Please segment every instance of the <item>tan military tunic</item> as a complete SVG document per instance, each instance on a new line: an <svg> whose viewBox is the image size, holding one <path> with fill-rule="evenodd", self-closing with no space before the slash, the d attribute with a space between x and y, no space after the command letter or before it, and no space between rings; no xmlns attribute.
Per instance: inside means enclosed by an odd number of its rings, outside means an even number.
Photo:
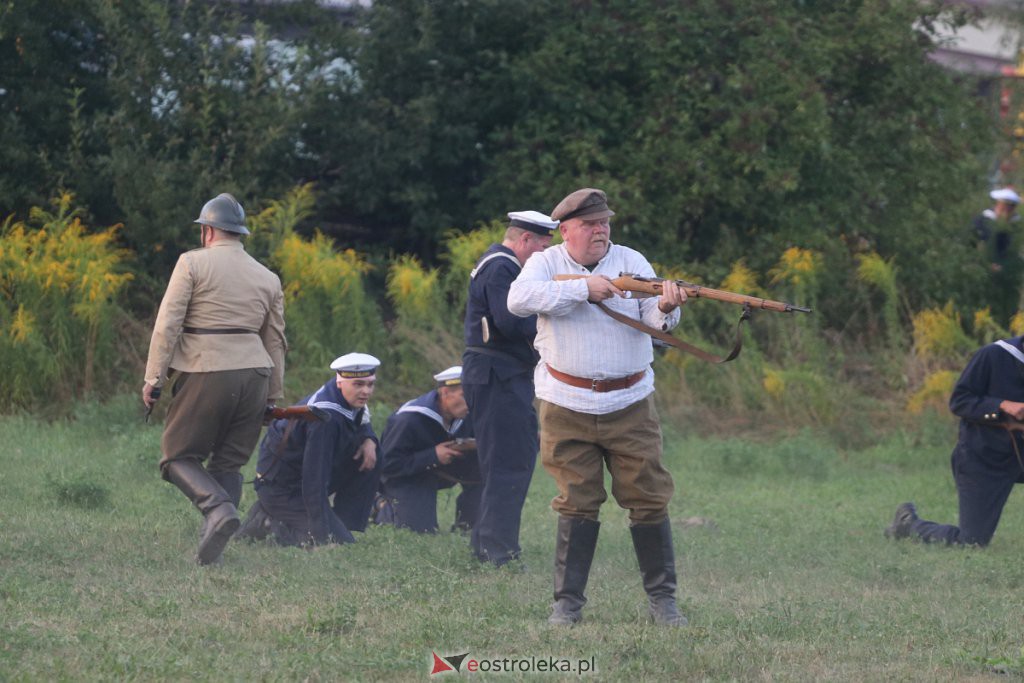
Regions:
<svg viewBox="0 0 1024 683"><path fill-rule="evenodd" d="M190 373L197 373L254 368L272 368L268 398L277 400L283 397L284 358L287 347L285 335L283 293L279 278L245 252L241 241L229 241L190 251L181 255L172 274L158 313L151 340L145 377L146 382L155 386L163 385L169 369ZM252 330L253 334L197 334L185 332L185 327L203 330L238 329Z"/></svg>

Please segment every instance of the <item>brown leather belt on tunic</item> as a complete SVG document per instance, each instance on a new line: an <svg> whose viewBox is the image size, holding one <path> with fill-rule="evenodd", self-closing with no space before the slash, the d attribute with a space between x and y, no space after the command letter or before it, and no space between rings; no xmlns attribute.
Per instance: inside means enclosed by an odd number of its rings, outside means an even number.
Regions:
<svg viewBox="0 0 1024 683"><path fill-rule="evenodd" d="M601 393L619 390L631 387L641 381L646 373L646 369L631 375L619 378L607 379L591 379L578 377L561 372L547 364L547 369L551 376L564 383L573 386L590 390Z"/></svg>
<svg viewBox="0 0 1024 683"><path fill-rule="evenodd" d="M205 328L183 327L183 333L201 335L222 334L258 334L257 331L240 328Z"/></svg>

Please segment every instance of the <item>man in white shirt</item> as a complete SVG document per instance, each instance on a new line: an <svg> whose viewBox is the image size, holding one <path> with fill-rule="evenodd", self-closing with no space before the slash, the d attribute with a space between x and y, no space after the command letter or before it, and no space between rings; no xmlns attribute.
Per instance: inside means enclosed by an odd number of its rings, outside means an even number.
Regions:
<svg viewBox="0 0 1024 683"><path fill-rule="evenodd" d="M681 626L687 623L675 603L676 578L672 538L667 509L673 490L671 474L661 465L662 438L653 398L653 350L650 335L614 320L595 304L599 304L655 328L667 331L676 325L686 296L672 281L664 282L663 296L643 299L629 298L610 281L622 272L653 277L653 267L640 253L610 241L610 211L604 191L587 187L569 194L552 210L552 220L559 220L563 243L532 256L509 289L508 310L518 316L538 315L535 345L541 359L535 371L536 395L540 399L541 455L544 467L556 480L559 492L551 505L559 514L555 564L554 598L549 624L571 626L581 620L584 595L598 535L600 506L607 498L602 479L605 465L612 475L612 493L619 505L629 511L631 532L652 616L658 624ZM578 279L554 281L556 275L580 275Z"/></svg>

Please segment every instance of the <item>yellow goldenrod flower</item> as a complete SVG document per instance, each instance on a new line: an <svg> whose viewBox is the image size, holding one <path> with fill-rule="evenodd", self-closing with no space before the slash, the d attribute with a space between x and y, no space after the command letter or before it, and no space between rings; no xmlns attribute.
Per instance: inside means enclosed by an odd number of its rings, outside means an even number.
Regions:
<svg viewBox="0 0 1024 683"><path fill-rule="evenodd" d="M16 343L24 343L32 333L35 325L35 319L33 315L25 309L24 305L19 305L12 324L10 333L12 340Z"/></svg>
<svg viewBox="0 0 1024 683"><path fill-rule="evenodd" d="M1010 321L1009 330L1012 335L1016 336L1024 334L1024 312L1020 311L1014 314Z"/></svg>
<svg viewBox="0 0 1024 683"><path fill-rule="evenodd" d="M766 368L764 372L763 386L765 390L773 399L780 400L783 396L785 392L785 381L781 373L778 371Z"/></svg>
<svg viewBox="0 0 1024 683"><path fill-rule="evenodd" d="M944 410L958 376L958 372L947 370L942 370L929 375L920 389L912 395L907 404L907 410L913 414L920 414L926 406L931 406L941 411Z"/></svg>
<svg viewBox="0 0 1024 683"><path fill-rule="evenodd" d="M390 266L386 283L387 295L399 313L400 317L423 320L435 316L440 307L440 293L438 283L438 271L434 269L426 270L415 257L406 255L401 257Z"/></svg>
<svg viewBox="0 0 1024 683"><path fill-rule="evenodd" d="M797 285L807 284L820 270L822 266L822 256L816 252L798 247L791 247L784 252L779 262L769 273L772 277L772 283L787 282Z"/></svg>
<svg viewBox="0 0 1024 683"><path fill-rule="evenodd" d="M923 357L942 358L959 356L968 351L975 345L963 330L960 315L954 311L952 302L948 302L942 309L928 309L915 314L912 319L914 344L918 353Z"/></svg>
<svg viewBox="0 0 1024 683"><path fill-rule="evenodd" d="M745 294L758 296L762 296L764 293L758 283L756 273L747 266L743 260L739 260L734 263L730 272L721 284L721 288L728 291Z"/></svg>

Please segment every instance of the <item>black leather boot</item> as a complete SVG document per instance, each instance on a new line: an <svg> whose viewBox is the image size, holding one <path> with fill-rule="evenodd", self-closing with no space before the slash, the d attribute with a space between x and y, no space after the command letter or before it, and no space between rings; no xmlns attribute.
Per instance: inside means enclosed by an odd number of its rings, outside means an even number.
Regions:
<svg viewBox="0 0 1024 683"><path fill-rule="evenodd" d="M657 525L637 525L630 528L633 542L643 580L643 585L649 599L650 613L656 623L669 626L685 626L688 622L678 609L675 598L677 583L671 527L667 518Z"/></svg>
<svg viewBox="0 0 1024 683"><path fill-rule="evenodd" d="M241 472L211 472L210 474L224 490L227 494L229 499L235 507L237 512L239 507L242 494L243 478ZM200 542L206 534L209 521L209 517L204 517L199 532ZM210 561L210 564L221 564L223 556L219 555Z"/></svg>
<svg viewBox="0 0 1024 683"><path fill-rule="evenodd" d="M243 475L239 472L215 472L210 475L220 484L227 494L233 505L237 508L239 507L242 494L243 484Z"/></svg>
<svg viewBox="0 0 1024 683"><path fill-rule="evenodd" d="M558 520L555 559L554 590L554 601L548 623L552 625L571 626L582 620L581 610L586 602L585 591L597 542L600 523L593 520L560 516Z"/></svg>
<svg viewBox="0 0 1024 683"><path fill-rule="evenodd" d="M167 479L181 490L205 517L205 529L200 539L197 554L197 562L202 565L210 564L218 558L240 523L236 508L229 495L211 474L199 463L191 460L175 460L165 465L164 474Z"/></svg>
<svg viewBox="0 0 1024 683"><path fill-rule="evenodd" d="M893 523L885 530L884 534L886 538L899 539L908 538L911 534L913 523L919 520L915 505L911 502L905 502L898 506L895 513Z"/></svg>
<svg viewBox="0 0 1024 683"><path fill-rule="evenodd" d="M253 541L261 541L266 539L271 533L271 519L264 509L258 498L249 509L246 518L234 536L235 539L243 539Z"/></svg>

